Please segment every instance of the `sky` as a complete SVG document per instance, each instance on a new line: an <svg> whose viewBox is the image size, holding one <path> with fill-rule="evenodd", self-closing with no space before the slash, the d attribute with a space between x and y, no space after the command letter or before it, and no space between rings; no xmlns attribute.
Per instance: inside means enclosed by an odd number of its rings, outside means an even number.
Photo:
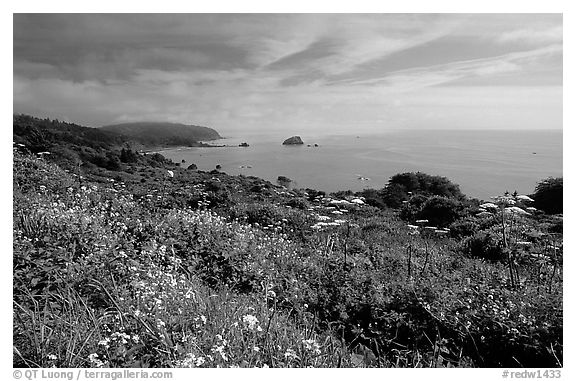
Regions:
<svg viewBox="0 0 576 381"><path fill-rule="evenodd" d="M109 124L138 121L167 121L212 127L224 134L291 132L374 133L391 129L562 129L562 87L563 23L561 14L396 14L14 14L13 20L13 112L59 119L95 127Z"/></svg>

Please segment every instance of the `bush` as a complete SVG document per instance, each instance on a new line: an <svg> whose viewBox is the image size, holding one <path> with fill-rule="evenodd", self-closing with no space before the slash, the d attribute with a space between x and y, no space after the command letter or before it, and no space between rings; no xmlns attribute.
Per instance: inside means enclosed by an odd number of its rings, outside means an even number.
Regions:
<svg viewBox="0 0 576 381"><path fill-rule="evenodd" d="M366 204L375 207L382 209L387 206L384 195L382 190L369 189L365 189L362 191L357 193L358 196L364 197ZM399 206L402 204L401 201L399 203L395 203L395 205Z"/></svg>
<svg viewBox="0 0 576 381"><path fill-rule="evenodd" d="M122 148L121 150L120 157L120 161L124 163L134 163L138 162L139 155L135 152L133 151L129 148Z"/></svg>
<svg viewBox="0 0 576 381"><path fill-rule="evenodd" d="M450 235L454 238L458 239L467 237L472 236L476 232L480 230L478 222L473 218L468 218L464 219L461 219L454 222L449 226L450 230Z"/></svg>
<svg viewBox="0 0 576 381"><path fill-rule="evenodd" d="M423 195L416 195L410 198L409 202L404 204L399 215L403 220L414 222L415 220L422 219L428 220L428 225L444 227L449 225L464 215L465 206L461 201L444 197L435 196L431 197L427 197Z"/></svg>
<svg viewBox="0 0 576 381"><path fill-rule="evenodd" d="M442 196L450 198L463 198L464 194L460 190L458 185L451 182L445 177L428 175L421 172L408 172L394 175L390 179L388 185L396 184L402 188L406 193L411 192L415 194L418 193L422 194Z"/></svg>
<svg viewBox="0 0 576 381"><path fill-rule="evenodd" d="M402 185L394 183L389 183L381 192L383 201L386 206L393 208L397 208L402 206L404 201L408 200L409 196L405 187Z"/></svg>
<svg viewBox="0 0 576 381"><path fill-rule="evenodd" d="M284 187L288 188L292 182L292 180L285 176L278 176L277 180L277 184Z"/></svg>
<svg viewBox="0 0 576 381"><path fill-rule="evenodd" d="M418 215L427 199L427 197L422 195L417 195L412 197L411 197L409 201L403 204L400 213L401 218L407 221L413 221L418 219Z"/></svg>
<svg viewBox="0 0 576 381"><path fill-rule="evenodd" d="M321 197L325 197L326 195L327 194L323 191L318 191L314 189L306 188L306 190L305 190L308 195L308 199L309 201L313 201L316 198Z"/></svg>
<svg viewBox="0 0 576 381"><path fill-rule="evenodd" d="M434 196L428 199L424 202L421 209L417 214L417 219L425 219L429 220L429 224L436 226L443 227L447 226L462 216L464 210L464 206L460 201L443 197Z"/></svg>
<svg viewBox="0 0 576 381"><path fill-rule="evenodd" d="M505 259L505 253L500 239L495 233L483 232L479 232L474 235L464 240L462 245L464 253L471 256L492 261L501 261Z"/></svg>
<svg viewBox="0 0 576 381"><path fill-rule="evenodd" d="M540 181L536 187L533 197L534 201L534 206L538 209L542 210L548 214L558 214L563 213L563 178L554 178L550 177L550 178Z"/></svg>
<svg viewBox="0 0 576 381"><path fill-rule="evenodd" d="M286 206L290 206L290 207L303 210L308 208L308 204L306 200L303 198L293 198L284 203Z"/></svg>

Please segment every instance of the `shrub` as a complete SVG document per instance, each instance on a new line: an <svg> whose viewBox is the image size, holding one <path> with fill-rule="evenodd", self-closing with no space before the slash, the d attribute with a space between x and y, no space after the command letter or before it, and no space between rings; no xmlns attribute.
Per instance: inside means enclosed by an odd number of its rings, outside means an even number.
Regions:
<svg viewBox="0 0 576 381"><path fill-rule="evenodd" d="M308 199L311 201L318 197L325 197L326 195L327 194L323 191L318 191L314 189L306 188L306 192L308 195Z"/></svg>
<svg viewBox="0 0 576 381"><path fill-rule="evenodd" d="M450 235L454 238L458 239L467 237L471 236L480 230L478 222L473 218L467 218L461 219L456 221L449 225L450 231Z"/></svg>
<svg viewBox="0 0 576 381"><path fill-rule="evenodd" d="M292 180L285 176L278 176L277 180L277 184L284 187L288 188L292 182Z"/></svg>
<svg viewBox="0 0 576 381"><path fill-rule="evenodd" d="M538 209L542 210L548 214L556 214L563 213L563 178L554 178L550 177L550 178L540 181L536 187L533 197L534 201L534 206Z"/></svg>
<svg viewBox="0 0 576 381"><path fill-rule="evenodd" d="M428 219L431 225L443 227L448 225L455 221L462 216L464 208L463 204L457 200L444 197L435 196L428 199L424 202L420 210L417 214L417 219Z"/></svg>
<svg viewBox="0 0 576 381"><path fill-rule="evenodd" d="M404 201L408 200L409 195L408 194L406 188L402 185L394 183L389 183L381 192L383 201L386 206L393 208L397 208L402 206Z"/></svg>
<svg viewBox="0 0 576 381"><path fill-rule="evenodd" d="M308 204L307 201L303 198L293 198L284 203L286 204L285 205L295 208L303 210L308 208Z"/></svg>
<svg viewBox="0 0 576 381"><path fill-rule="evenodd" d="M421 172L408 172L394 175L390 179L388 185L395 184L401 186L405 192L419 193L424 194L442 196L452 198L463 198L464 196L460 190L458 185L451 182L445 177L428 175Z"/></svg>
<svg viewBox="0 0 576 381"><path fill-rule="evenodd" d="M139 155L135 152L133 151L129 148L122 148L121 150L120 157L120 161L124 163L135 163L138 161Z"/></svg>
<svg viewBox="0 0 576 381"><path fill-rule="evenodd" d="M427 199L427 197L423 195L416 195L411 197L409 201L403 204L400 213L401 218L407 221L413 221L418 219L418 215Z"/></svg>
<svg viewBox="0 0 576 381"><path fill-rule="evenodd" d="M492 261L501 261L505 259L505 253L499 237L497 237L495 233L483 232L479 232L463 241L462 245L464 253L471 256Z"/></svg>
<svg viewBox="0 0 576 381"><path fill-rule="evenodd" d="M387 205L384 195L382 190L369 189L365 189L362 191L357 193L357 195L364 197L365 201L368 205L382 209L386 207ZM401 201L397 203L390 201L390 204L394 203L395 205L399 206L402 204Z"/></svg>

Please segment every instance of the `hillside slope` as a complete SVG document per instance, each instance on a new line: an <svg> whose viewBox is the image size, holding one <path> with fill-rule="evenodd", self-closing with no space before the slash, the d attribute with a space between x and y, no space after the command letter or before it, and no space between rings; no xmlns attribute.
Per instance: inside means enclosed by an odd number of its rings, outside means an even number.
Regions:
<svg viewBox="0 0 576 381"><path fill-rule="evenodd" d="M142 140L154 145L190 145L200 141L222 139L217 131L211 128L199 126L160 122L137 122L135 123L130 123L111 125L101 127L100 130L113 132Z"/></svg>
<svg viewBox="0 0 576 381"><path fill-rule="evenodd" d="M55 145L81 146L96 149L109 149L113 147L118 147L130 142L130 138L119 134L115 132L77 125L77 124L64 122L56 120L42 119L26 115L13 115L13 138L15 143L24 144L33 152L48 151Z"/></svg>
<svg viewBox="0 0 576 381"><path fill-rule="evenodd" d="M36 155L15 132L13 154L13 367L505 367L528 366L546 368L563 367L563 218L527 208L522 195L506 195L495 205L470 203L448 179L410 172L393 176L386 188L361 195L346 191L329 194L311 189L288 189L254 177L231 176L216 170L204 173L167 160L160 154L144 154L128 148L99 149L55 140L49 154ZM31 119L65 129L74 125ZM399 208L386 207L386 202L398 200ZM83 164L72 166L74 158Z"/></svg>

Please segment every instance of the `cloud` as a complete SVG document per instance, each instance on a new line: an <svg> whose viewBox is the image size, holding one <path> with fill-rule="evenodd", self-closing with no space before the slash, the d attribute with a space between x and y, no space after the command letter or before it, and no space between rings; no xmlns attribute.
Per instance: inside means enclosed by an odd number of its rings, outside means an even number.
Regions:
<svg viewBox="0 0 576 381"><path fill-rule="evenodd" d="M501 43L518 43L518 42L535 44L548 43L561 43L563 39L563 30L562 26L554 26L554 27L543 29L517 29L503 33L495 39Z"/></svg>
<svg viewBox="0 0 576 381"><path fill-rule="evenodd" d="M501 76L517 76L520 82L535 70L561 72L556 61L563 47L558 43L527 46L520 32L526 20L515 16L338 14L330 15L233 15L16 15L14 19L14 111L64 119L95 126L123 121L160 120L208 125L224 131L251 129L316 128L328 130L348 130L353 126L372 128L383 123L394 127L429 122L423 115L431 115L458 102L458 97L444 88L458 81L474 78L481 83L474 86L460 85L461 97L469 97L469 102L450 115L472 124L482 107L499 111L508 122L522 119L521 114L532 115L539 110L544 116L557 111L558 93L533 90L530 103L508 98L499 107L489 99L499 99L500 92L493 84ZM536 107L540 95L557 97L545 109ZM555 22L547 19L545 23L534 28L544 30ZM467 46L466 59L457 54L462 46ZM508 93L521 97L527 90L518 89ZM391 56L397 58L393 65L383 65ZM542 76L542 89L549 87L546 76ZM497 41L494 35L509 40L506 44ZM431 125L447 122L437 119Z"/></svg>
<svg viewBox="0 0 576 381"><path fill-rule="evenodd" d="M505 55L494 57L464 61L426 67L395 71L380 77L358 80L353 79L333 82L337 85L341 83L367 85L385 85L399 91L414 90L420 88L444 84L467 77L487 76L523 70L523 66L543 57L562 54L562 45L553 45L528 51L510 53Z"/></svg>
<svg viewBox="0 0 576 381"><path fill-rule="evenodd" d="M321 32L315 31L316 38L309 42L299 50L282 56L262 69L266 70L283 71L285 78L279 83L291 86L308 81L312 82L336 76L345 75L354 71L364 64L428 43L447 35L462 21L458 18L442 18L431 15L395 15L391 18L384 15L330 15L324 22L325 27Z"/></svg>

